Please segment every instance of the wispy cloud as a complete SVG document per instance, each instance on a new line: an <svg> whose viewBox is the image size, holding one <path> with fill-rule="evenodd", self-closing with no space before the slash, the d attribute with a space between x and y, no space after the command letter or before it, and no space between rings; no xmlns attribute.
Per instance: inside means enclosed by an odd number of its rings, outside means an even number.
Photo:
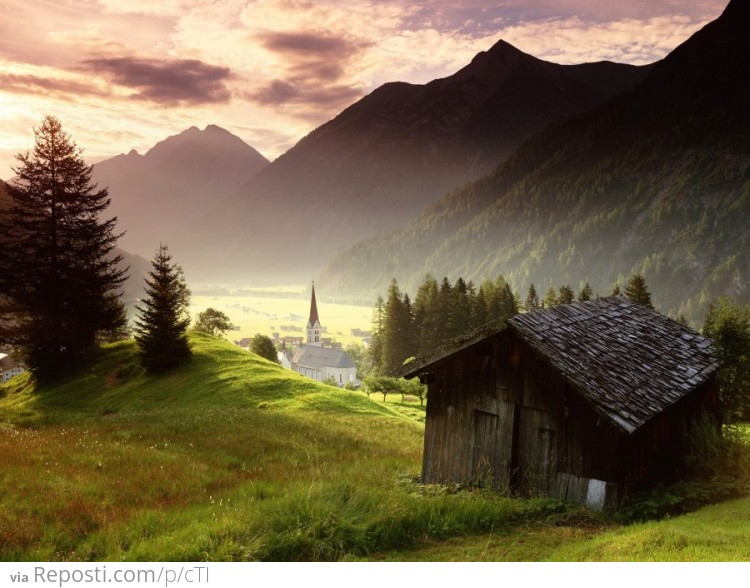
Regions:
<svg viewBox="0 0 750 588"><path fill-rule="evenodd" d="M49 113L58 115L87 152L97 157L149 146L192 125L219 124L238 134L269 157L276 157L311 130L383 83L399 80L418 84L451 74L502 38L535 57L566 64L604 59L642 64L660 59L709 20L717 17L729 0L631 0L622 3L597 0L504 0L490 4L484 0L394 0L386 2L379 0L200 0L93 0L65 2L46 0L0 0L0 178L9 175L2 151L28 144L32 126Z"/></svg>
<svg viewBox="0 0 750 588"><path fill-rule="evenodd" d="M199 104L228 102L231 97L231 92L226 84L232 77L230 68L210 65L197 60L168 60L146 59L134 57L109 57L105 58L86 59L82 63L84 69L107 76L116 84L136 90L132 97L165 105L182 104Z"/></svg>
<svg viewBox="0 0 750 588"><path fill-rule="evenodd" d="M87 96L107 97L110 93L91 84L80 81L61 79L47 78L32 74L15 74L0 71L0 88L5 92L22 95L35 94L67 100L73 100Z"/></svg>

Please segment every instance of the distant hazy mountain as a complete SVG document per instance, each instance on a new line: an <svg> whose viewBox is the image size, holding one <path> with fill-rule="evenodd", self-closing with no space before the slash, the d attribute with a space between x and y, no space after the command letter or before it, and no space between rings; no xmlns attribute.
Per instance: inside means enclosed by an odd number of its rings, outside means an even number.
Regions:
<svg viewBox="0 0 750 588"><path fill-rule="evenodd" d="M412 289L426 272L476 280L502 273L524 294L532 281L541 294L551 285L571 284L576 290L586 280L602 293L609 292L613 283L638 270L644 273L662 311L683 312L696 322L701 320L709 299L724 294L747 300L750 296L750 239L747 224L750 214L750 40L750 2L733 0L720 18L702 29L657 65L640 85L593 111L555 124L526 143L493 173L442 198L403 230L362 242L338 257L321 276L329 290L369 297L384 290L393 274Z"/></svg>
<svg viewBox="0 0 750 588"><path fill-rule="evenodd" d="M257 175L234 197L192 230L180 244L199 236L186 264L207 276L245 280L262 275L286 279L294 277L308 279L332 254L358 239L397 227L446 191L488 172L523 141L550 122L570 114L587 110L643 79L649 68L603 62L570 66L557 65L534 58L501 41L452 76L422 85L391 83L382 86L310 134Z"/></svg>
<svg viewBox="0 0 750 588"><path fill-rule="evenodd" d="M269 162L263 156L236 136L212 124L202 131L195 127L161 141L144 155L132 151L94 165L94 180L101 186L108 186L112 203L107 213L118 217L118 228L127 232L120 240L121 246L145 256L150 259L161 243L171 244L175 234L183 232L216 207L224 199L244 185Z"/></svg>

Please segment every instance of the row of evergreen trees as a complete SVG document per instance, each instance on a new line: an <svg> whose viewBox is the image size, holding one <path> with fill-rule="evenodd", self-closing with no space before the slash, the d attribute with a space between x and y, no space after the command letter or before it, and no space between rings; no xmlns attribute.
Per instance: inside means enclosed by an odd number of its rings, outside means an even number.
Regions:
<svg viewBox="0 0 750 588"><path fill-rule="evenodd" d="M373 319L373 340L369 351L374 373L389 374L401 366L406 358L429 353L445 342L496 320L507 319L518 313L520 307L517 296L501 275L494 281L487 280L477 288L471 281L467 282L459 277L453 285L446 277L439 283L429 274L419 287L413 302L407 293L402 294L396 279L392 280L385 299L379 297L374 308Z"/></svg>
<svg viewBox="0 0 750 588"><path fill-rule="evenodd" d="M541 301L533 283L529 286L526 298L523 302L502 276L482 282L478 288L471 282L459 277L453 285L446 277L439 283L429 274L419 287L413 301L407 293L402 293L396 279L392 279L385 298L378 296L373 313L373 337L369 352L369 364L373 374L390 374L395 372L407 358L430 354L448 341L491 323L501 324L522 310L529 312L562 304L587 301L595 297L591 287L587 282L576 295L570 286L551 287ZM625 286L624 295L633 302L653 308L651 297L644 278L639 274L633 274ZM615 284L612 295L622 295L620 286Z"/></svg>
<svg viewBox="0 0 750 588"><path fill-rule="evenodd" d="M92 183L92 166L85 163L81 150L64 130L58 118L47 116L35 133L35 145L31 152L17 155L19 164L14 170L16 177L7 187L12 205L0 218L0 340L11 343L20 351L21 359L38 380L54 380L83 367L100 341L122 337L128 332L126 312L120 297L121 288L128 276L128 270L121 268L122 257L117 254L116 218L103 219L110 202L108 191ZM144 366L151 371L168 369L189 355L187 337L189 293L180 268L173 261L163 245L154 259L136 325L136 338Z"/></svg>

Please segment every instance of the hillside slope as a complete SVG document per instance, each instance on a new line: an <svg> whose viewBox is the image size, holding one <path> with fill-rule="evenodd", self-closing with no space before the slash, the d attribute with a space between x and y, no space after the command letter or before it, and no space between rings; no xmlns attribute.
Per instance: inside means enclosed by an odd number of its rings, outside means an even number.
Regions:
<svg viewBox="0 0 750 588"><path fill-rule="evenodd" d="M360 243L334 260L320 278L352 296L369 296L382 292L393 274L412 290L425 272L477 280L502 273L523 293L532 281L539 291L568 282L577 288L586 281L603 294L633 271L644 272L660 310L673 314L683 312L695 322L701 321L708 299L723 294L746 300L749 296L750 258L744 220L750 217L750 81L744 73L750 63L750 40L745 32L750 23L749 6L733 0L720 18L706 26L659 63L640 85L591 112L557 123L524 144L508 161L491 174L442 198L401 231Z"/></svg>
<svg viewBox="0 0 750 588"><path fill-rule="evenodd" d="M180 247L190 248L188 270L205 277L308 279L330 256L359 239L395 228L445 192L491 170L526 138L555 119L589 109L641 80L649 69L606 62L564 66L536 59L501 41L452 76L425 84L386 83L317 129L257 175L239 193L180 239Z"/></svg>
<svg viewBox="0 0 750 588"><path fill-rule="evenodd" d="M0 469L4 491L0 495L0 561L296 561L378 558L379 553L407 561L414 557L408 548L431 546L453 537L467 547L465 557L472 560L471 535L514 538L525 547L504 552L491 545L495 559L538 559L540 553L562 553L569 559L620 559L617 534L603 533L614 526L599 515L549 499L515 499L480 490L418 485L424 427L357 392L342 391L306 379L217 338L192 336L193 361L165 375L148 377L139 366L133 340L106 346L95 365L73 380L38 390L24 374L0 386ZM639 559L740 558L747 550L742 532L725 533L713 543L695 540L700 552L690 550L691 535L669 543L683 518L670 521L665 542L643 541ZM744 510L714 511L714 527L732 527ZM624 529L623 545L629 549L633 536ZM658 551L662 545L674 545L674 551ZM569 541L583 536L590 541Z"/></svg>

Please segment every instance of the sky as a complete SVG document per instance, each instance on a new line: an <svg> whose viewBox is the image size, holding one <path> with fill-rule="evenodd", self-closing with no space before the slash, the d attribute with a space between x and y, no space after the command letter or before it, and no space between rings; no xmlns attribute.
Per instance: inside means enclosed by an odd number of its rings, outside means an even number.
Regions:
<svg viewBox="0 0 750 588"><path fill-rule="evenodd" d="M422 83L452 74L501 39L536 57L565 64L604 60L635 64L655 62L721 13L728 0L503 0L492 2L473 0L424 0L417 2L373 0L0 0L0 178L11 179L16 154L33 148L33 131L48 113L57 117L91 162L136 149L142 154L157 142L193 126L216 124L235 134L273 160L308 133L380 85L392 81Z"/></svg>

